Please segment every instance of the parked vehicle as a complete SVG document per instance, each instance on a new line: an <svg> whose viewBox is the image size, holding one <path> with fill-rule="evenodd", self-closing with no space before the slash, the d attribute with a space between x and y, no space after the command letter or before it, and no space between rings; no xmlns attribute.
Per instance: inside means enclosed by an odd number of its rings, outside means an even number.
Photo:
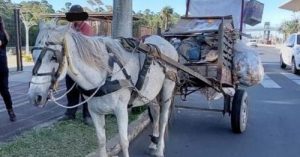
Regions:
<svg viewBox="0 0 300 157"><path fill-rule="evenodd" d="M285 69L286 67L290 67L293 73L298 74L300 74L300 33L295 33L291 35L290 35L286 41L282 46L280 50L280 65L282 69Z"/></svg>
<svg viewBox="0 0 300 157"><path fill-rule="evenodd" d="M250 41L246 44L249 46L254 47L258 47L257 42L257 40L256 39L253 39L249 40Z"/></svg>

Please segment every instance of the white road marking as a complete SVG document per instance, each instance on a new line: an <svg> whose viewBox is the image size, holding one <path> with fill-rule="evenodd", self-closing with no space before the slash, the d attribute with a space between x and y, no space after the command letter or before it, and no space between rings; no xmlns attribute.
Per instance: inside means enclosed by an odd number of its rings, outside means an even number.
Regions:
<svg viewBox="0 0 300 157"><path fill-rule="evenodd" d="M275 82L267 75L266 76L265 74L264 79L261 83L261 85L265 88L281 88L281 86L280 86Z"/></svg>
<svg viewBox="0 0 300 157"><path fill-rule="evenodd" d="M300 85L300 76L290 73L283 73L281 74L287 77L287 78L299 85Z"/></svg>

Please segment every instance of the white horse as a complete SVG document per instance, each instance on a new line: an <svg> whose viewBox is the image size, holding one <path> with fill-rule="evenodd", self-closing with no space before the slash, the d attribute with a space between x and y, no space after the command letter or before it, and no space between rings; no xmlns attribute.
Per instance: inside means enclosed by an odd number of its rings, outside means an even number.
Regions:
<svg viewBox="0 0 300 157"><path fill-rule="evenodd" d="M88 102L88 107L95 126L99 144L99 155L102 157L107 157L106 146L105 123L105 114L115 114L117 119L120 138L120 142L124 157L129 157L128 148L129 144L127 135L128 125L128 105L134 88L131 84L135 85L138 80L144 57L137 53L128 52L120 45L120 41L107 37L87 37L74 31L69 25L59 26L54 23L47 24L41 23L39 27L40 29L33 52L33 56L35 64L28 94L31 103L42 108L45 105L57 81L62 80L68 74L84 90L98 89L105 86L108 79L112 81L119 81L122 86L117 90L102 96L92 97ZM164 156L165 143L164 138L170 110L171 101L176 82L168 74L177 74L177 70L155 59L151 61L150 67L145 76L142 87L136 95L138 95L132 102L132 106L140 106L148 103L152 106L153 120L153 136L159 138L157 143L151 142L149 148L151 148L151 154L155 156ZM176 50L169 42L158 36L154 35L146 38L144 43L156 45L160 52L178 62L178 56ZM111 66L111 58L115 59ZM85 95L86 99L90 96Z"/></svg>

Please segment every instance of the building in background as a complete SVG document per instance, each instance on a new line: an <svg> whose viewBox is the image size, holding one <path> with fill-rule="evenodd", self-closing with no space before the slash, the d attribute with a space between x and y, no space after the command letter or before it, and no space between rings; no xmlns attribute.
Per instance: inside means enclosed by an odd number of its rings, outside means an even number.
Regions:
<svg viewBox="0 0 300 157"><path fill-rule="evenodd" d="M93 27L94 31L94 33L98 36L111 36L112 34L112 20L113 16L112 13L89 13L89 19L85 22L87 22ZM133 37L137 37L138 38L145 35L149 35L154 33L152 29L148 27L141 26L137 28L133 28ZM63 22L65 19L65 14L63 13L55 13L53 14L46 14L42 16L45 18L57 18L62 19ZM133 21L135 21L140 20L136 17L133 17Z"/></svg>

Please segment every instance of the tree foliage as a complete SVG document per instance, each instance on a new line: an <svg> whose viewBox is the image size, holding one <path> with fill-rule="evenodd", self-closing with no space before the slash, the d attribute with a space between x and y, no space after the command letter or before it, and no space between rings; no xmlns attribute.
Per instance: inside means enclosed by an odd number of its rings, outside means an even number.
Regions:
<svg viewBox="0 0 300 157"><path fill-rule="evenodd" d="M294 20L285 21L282 23L279 29L279 31L283 33L285 36L286 37L291 34L294 33L296 33L300 31L300 29L299 20L297 19L292 19Z"/></svg>
<svg viewBox="0 0 300 157"><path fill-rule="evenodd" d="M15 4L14 4L9 0L0 0L0 16L3 18L5 26L9 36L10 36L10 40L8 44L8 46L14 46L15 41L16 41L15 33L15 29L14 22L15 24L14 18L14 14L13 9Z"/></svg>
<svg viewBox="0 0 300 157"><path fill-rule="evenodd" d="M30 43L31 46L34 45L35 40L38 33L38 28L37 24L40 19L42 14L53 13L55 12L52 5L46 0L35 0L23 1L19 3L14 3L10 0L0 0L0 15L4 20L7 30L10 36L11 43L10 46L14 46L15 38L14 12L12 10L18 6L23 14L23 21L30 27L29 31ZM142 26L150 27L155 33L158 27L163 29L163 30L168 28L175 24L180 17L180 15L175 12L171 7L165 6L161 11L156 13L148 9L143 11L139 11L135 13L133 12L134 16L138 17L140 19L134 22L134 30ZM86 10L92 12L97 12L112 13L113 9L111 5L105 5L102 0L86 0L90 5ZM65 2L65 6L58 11L56 11L61 13L69 11L73 1ZM21 37L23 47L25 44L25 27L22 23L22 30Z"/></svg>
<svg viewBox="0 0 300 157"><path fill-rule="evenodd" d="M169 27L173 13L174 11L172 10L174 9L168 6L165 6L161 11L161 13L160 13L164 27L164 28L166 31Z"/></svg>
<svg viewBox="0 0 300 157"><path fill-rule="evenodd" d="M49 13L53 13L55 12L52 6L46 1L48 0L42 0L41 2L39 1L24 1L20 3L22 16L22 19L24 23L28 24L29 28L30 27L34 25L38 25L37 24L43 14Z"/></svg>
<svg viewBox="0 0 300 157"><path fill-rule="evenodd" d="M168 7L164 7L160 12L156 13L148 9L147 9L143 11L139 11L133 15L139 18L139 20L134 23L134 28L139 28L137 27L144 26L149 27L155 32L158 28L162 28L165 30L177 23L178 19L179 21L180 16L178 13L174 12L172 8Z"/></svg>
<svg viewBox="0 0 300 157"><path fill-rule="evenodd" d="M35 40L37 33L36 31L31 37L33 37L33 41L31 38L31 43L29 43L30 41L29 34L32 34L29 32L31 27L37 25L39 20L41 19L42 15L49 13L53 13L55 12L51 4L49 4L47 0L44 0L40 1L22 1L20 4L21 8L21 19L25 27L26 48L26 53L29 53L29 45L33 45L33 43Z"/></svg>

